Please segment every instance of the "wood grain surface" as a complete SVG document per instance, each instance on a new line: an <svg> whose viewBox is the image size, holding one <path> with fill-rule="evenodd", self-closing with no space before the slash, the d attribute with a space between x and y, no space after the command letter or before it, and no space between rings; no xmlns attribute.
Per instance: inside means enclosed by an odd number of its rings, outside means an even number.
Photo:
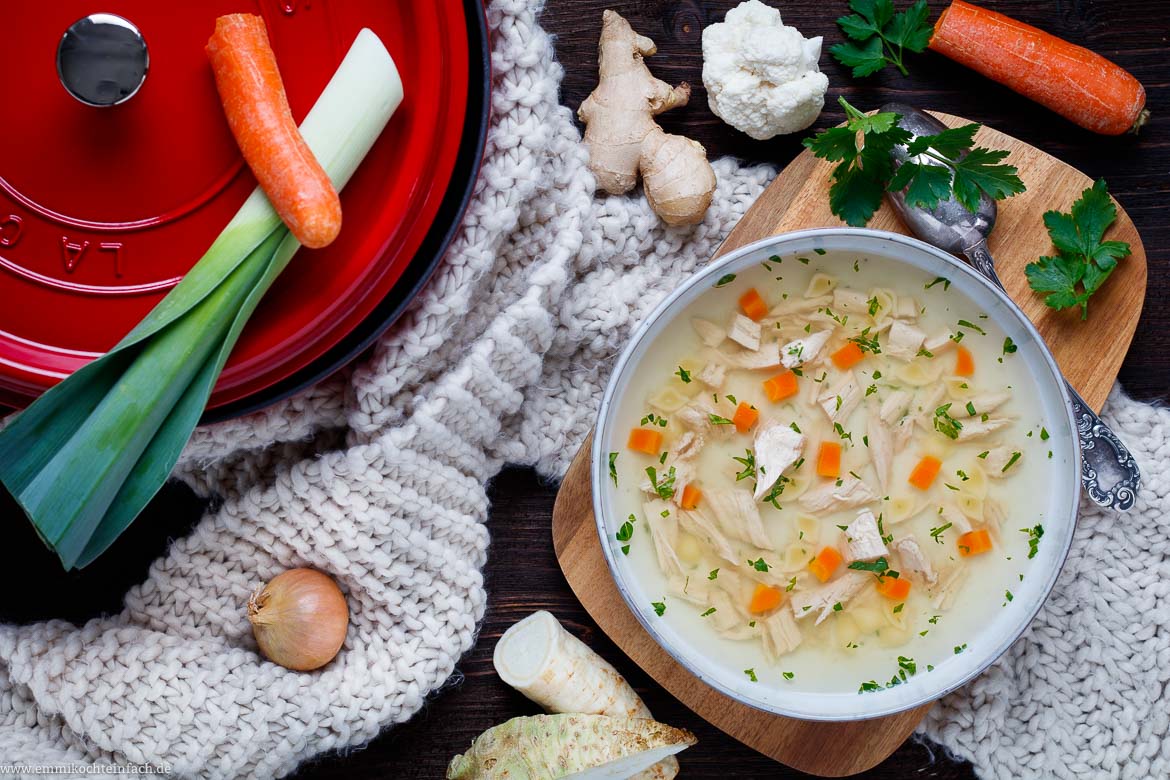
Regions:
<svg viewBox="0 0 1170 780"><path fill-rule="evenodd" d="M1140 137L1103 138L1081 130L1011 92L934 54L908 55L909 78L889 71L856 81L826 55L820 62L830 78L830 101L817 127L839 123L843 117L833 101L838 93L867 109L894 98L988 123L1071 164L1091 176L1103 176L1140 231L1148 251L1147 303L1119 377L1127 391L1140 398L1170 400L1170 257L1170 67L1167 56L1170 16L1161 0L981 0L983 4L1098 51L1130 70L1146 85L1153 120ZM509 470L496 479L491 489L493 546L485 573L490 602L476 647L459 663L460 674L436 694L412 721L396 726L363 748L309 762L295 775L300 780L332 778L441 778L450 756L465 749L475 734L513 716L536 713L537 708L498 680L491 668L492 647L505 628L536 609L551 609L567 627L618 667L662 720L695 730L700 744L682 754L683 779L804 778L708 726L638 668L600 632L568 588L553 552L549 519L557 489L526 470ZM696 89L690 105L661 117L668 132L683 132L703 142L713 158L730 154L745 160L785 165L800 151L799 136L756 142L722 124L709 112L701 82L700 32L704 25L720 20L735 0L548 0L542 23L555 35L558 59L566 65L561 101L574 110L596 84L596 47L602 9L612 6L658 43L660 54L650 59L651 70L664 79L690 82ZM0 576L10 583L0 604L0 619L22 621L58 617L76 622L118 609L127 588L144 577L150 562L199 518L202 504L182 486L169 485L104 560L80 573L63 574L10 500L0 496L0 521L8 532L9 556ZM969 765L951 761L939 751L910 740L878 767L858 776L875 780L966 780L974 776ZM824 35L826 47L841 39L833 20L845 11L846 0L765 0L782 8L786 23L798 26L807 35ZM1109 312L1097 311L1091 323L1107 322ZM933 20L943 3L931 1Z"/></svg>

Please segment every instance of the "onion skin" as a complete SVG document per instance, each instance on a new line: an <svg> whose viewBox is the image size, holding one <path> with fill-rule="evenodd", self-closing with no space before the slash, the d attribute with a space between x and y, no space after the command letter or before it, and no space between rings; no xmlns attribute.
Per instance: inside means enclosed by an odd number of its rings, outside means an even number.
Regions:
<svg viewBox="0 0 1170 780"><path fill-rule="evenodd" d="M292 670L307 671L323 667L336 656L344 641L348 624L348 609L344 595L333 579L317 570L299 568L283 572L253 593L248 602L248 616L262 655L271 661Z"/></svg>

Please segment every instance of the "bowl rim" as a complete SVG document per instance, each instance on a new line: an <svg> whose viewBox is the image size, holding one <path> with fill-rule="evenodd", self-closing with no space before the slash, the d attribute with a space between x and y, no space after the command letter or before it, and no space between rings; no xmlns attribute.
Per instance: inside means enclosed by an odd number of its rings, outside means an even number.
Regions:
<svg viewBox="0 0 1170 780"><path fill-rule="evenodd" d="M591 450L591 489L595 527L608 570L626 606L653 641L694 678L732 700L767 713L808 721L843 722L885 717L935 702L983 673L1026 633L1047 601L1066 562L1075 532L1082 489L1082 466L1077 423L1069 389L1052 354L1034 324L1006 292L959 258L916 238L889 231L866 228L824 227L783 232L746 244L716 258L694 272L665 297L637 326L614 364L600 404ZM839 714L803 711L746 696L690 663L649 621L645 611L634 603L632 594L618 573L618 563L605 531L604 493L607 478L606 423L618 407L618 383L634 353L658 320L694 287L719 274L729 266L738 264L744 257L787 244L822 238L843 236L899 244L931 255L953 268L1006 305L1020 327L1030 334L1050 375L1032 377L1037 384L1055 385L1071 436L1068 443L1073 488L1061 514L1070 527L1066 540L1058 552L1034 603L1017 631L1008 631L992 652L951 684L933 690L928 684L922 694L899 703L885 703L880 695L859 698L859 714Z"/></svg>

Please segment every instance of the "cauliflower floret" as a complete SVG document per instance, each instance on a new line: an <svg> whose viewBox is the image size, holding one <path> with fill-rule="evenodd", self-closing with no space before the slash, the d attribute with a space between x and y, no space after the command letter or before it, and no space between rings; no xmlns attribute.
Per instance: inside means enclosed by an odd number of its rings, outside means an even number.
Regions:
<svg viewBox="0 0 1170 780"><path fill-rule="evenodd" d="M724 22L708 26L701 35L704 64L702 76L712 113L756 140L766 140L776 135L797 132L812 125L823 108L828 79L818 68L822 37L805 39L797 29L783 25L779 11L756 0L748 0L728 12Z"/></svg>

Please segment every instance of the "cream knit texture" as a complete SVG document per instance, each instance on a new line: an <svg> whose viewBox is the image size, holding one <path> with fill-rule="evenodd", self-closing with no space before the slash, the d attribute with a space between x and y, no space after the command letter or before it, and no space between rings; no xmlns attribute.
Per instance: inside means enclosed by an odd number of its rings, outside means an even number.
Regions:
<svg viewBox="0 0 1170 780"><path fill-rule="evenodd" d="M264 412L197 431L177 472L200 492L220 497L190 535L177 541L127 596L123 612L78 626L59 621L0 627L0 763L163 763L182 777L282 777L312 754L366 742L384 728L412 717L474 642L486 599L481 571L488 551L486 482L507 462L532 465L549 478L562 475L591 426L611 363L633 328L682 278L704 263L776 172L726 159L715 163L719 189L702 225L686 229L666 229L639 197L597 198L572 114L557 101L562 72L533 0L492 0L488 14L493 33L493 115L480 182L460 234L428 287L364 363ZM1170 551L1164 517L1170 509L1170 415L1114 394L1106 416L1135 448L1147 479L1134 512L1121 518L1086 506L1071 559L1053 597L1029 633L984 676L933 710L925 733L976 764L983 777L1169 777L1166 689L1170 658ZM340 656L320 673L291 673L258 657L244 608L253 587L296 565L333 574L348 595L352 623Z"/></svg>

